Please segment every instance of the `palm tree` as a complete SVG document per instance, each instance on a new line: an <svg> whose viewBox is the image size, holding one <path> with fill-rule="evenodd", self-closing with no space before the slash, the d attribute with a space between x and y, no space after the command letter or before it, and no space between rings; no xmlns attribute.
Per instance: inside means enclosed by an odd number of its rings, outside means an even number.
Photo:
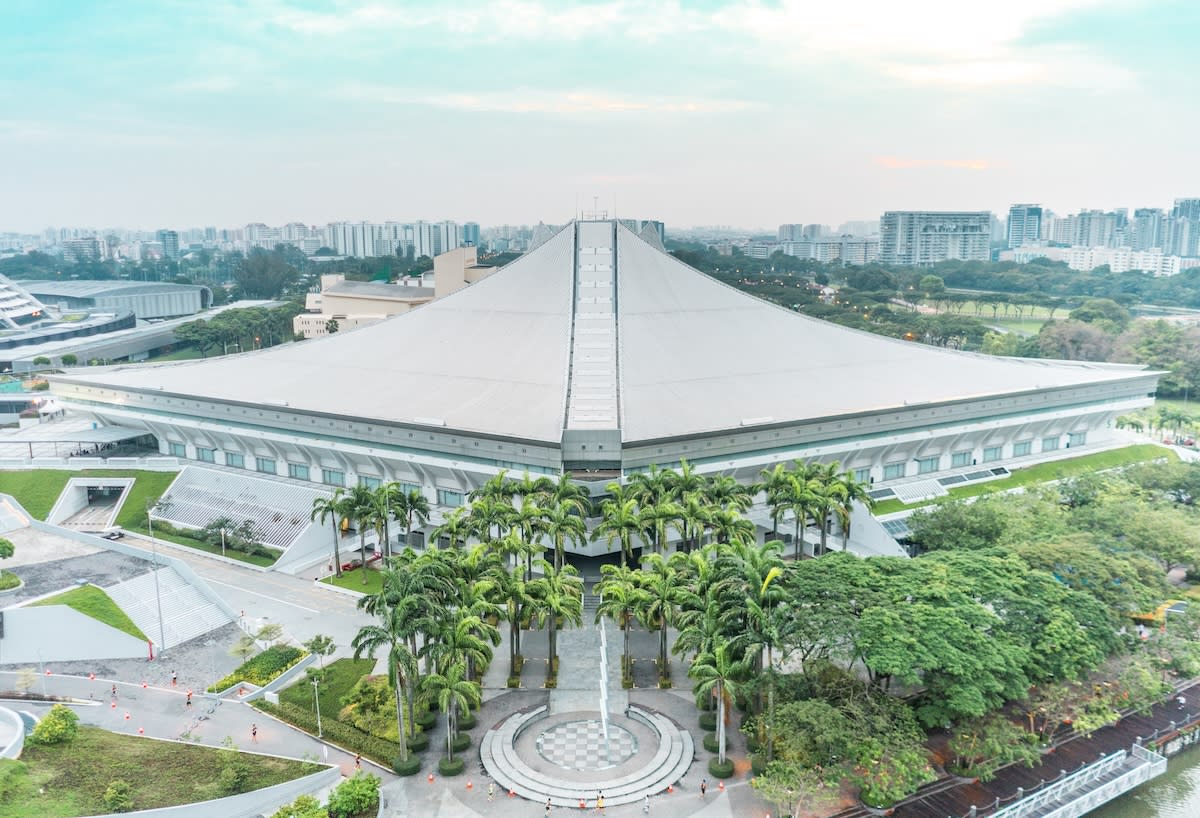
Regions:
<svg viewBox="0 0 1200 818"><path fill-rule="evenodd" d="M400 506L406 520L405 537L406 545L411 545L414 519L421 525L428 523L431 511L430 503L424 493L418 489L412 489L403 496Z"/></svg>
<svg viewBox="0 0 1200 818"><path fill-rule="evenodd" d="M310 520L324 524L327 518L332 519L333 535L333 559L335 574L338 578L342 577L342 572L339 549L339 526L343 517L344 489L338 488L328 497L321 496L314 498L310 515Z"/></svg>
<svg viewBox="0 0 1200 818"><path fill-rule="evenodd" d="M632 678L632 659L630 651L630 632L645 593L637 584L637 571L629 566L615 566L606 564L601 566L602 577L595 589L601 596L601 601L596 614L596 623L604 616L611 618L623 632L622 678Z"/></svg>
<svg viewBox="0 0 1200 818"><path fill-rule="evenodd" d="M473 677L473 668L484 669L490 662L493 654L489 642L493 635L499 635L495 628L482 620L479 616L457 609L443 614L422 651L432 657L436 669L442 670L454 664L463 663L467 678Z"/></svg>
<svg viewBox="0 0 1200 818"><path fill-rule="evenodd" d="M362 582L363 586L367 584L367 561L365 549L365 537L367 528L371 527L376 511L376 505L373 491L364 485L360 484L353 487L346 497L345 516L353 521L358 531L360 547Z"/></svg>
<svg viewBox="0 0 1200 818"><path fill-rule="evenodd" d="M447 760L453 762L453 741L457 734L458 713L480 705L481 695L479 684L466 678L466 668L464 663L456 662L449 665L441 672L428 675L422 680L422 690L428 701L436 702L439 710L447 716Z"/></svg>
<svg viewBox="0 0 1200 818"><path fill-rule="evenodd" d="M543 490L538 494L537 498L544 507L555 507L564 502L569 502L578 508L579 515L585 517L591 512L591 502L588 490L581 485L572 481L567 473L562 473L556 481L545 480L545 482L539 481L539 485L543 486Z"/></svg>
<svg viewBox="0 0 1200 818"><path fill-rule="evenodd" d="M755 488L765 493L766 504L770 510L770 515L773 522L772 539L776 539L778 535L778 525L780 520L789 508L789 501L791 485L791 473L783 463L778 463L770 469L765 469L760 473L761 481Z"/></svg>
<svg viewBox="0 0 1200 818"><path fill-rule="evenodd" d="M712 530L718 543L726 543L748 541L753 541L755 528L754 524L740 515L736 510L727 508L713 510L710 517Z"/></svg>
<svg viewBox="0 0 1200 818"><path fill-rule="evenodd" d="M393 517L398 515L403 496L398 483L392 482L385 482L374 489L377 507L376 512L377 520L382 522L382 529L378 532L382 546L383 554L385 559L391 557L390 522Z"/></svg>
<svg viewBox="0 0 1200 818"><path fill-rule="evenodd" d="M388 608L381 612L379 624L363 626L352 641L355 660L359 659L364 653L373 660L376 652L380 648L388 649L388 667L389 679L394 686L396 698L399 745L399 757L401 761L408 761L408 739L413 737L411 714L411 698L409 700L407 728L405 723L406 705L406 690L417 672L416 657L405 643L405 624L402 612L397 608Z"/></svg>
<svg viewBox="0 0 1200 818"><path fill-rule="evenodd" d="M649 535L654 547L653 551L661 553L665 551L668 539L668 527L675 526L679 531L681 510L680 506L668 499L652 505L642 504L639 514L639 521L643 531Z"/></svg>
<svg viewBox="0 0 1200 818"><path fill-rule="evenodd" d="M667 629L673 622L682 592L679 567L687 561L687 554L675 553L669 559L660 554L643 555L641 562L643 568L638 580L646 595L639 599L638 617L647 628L657 628L660 634L659 657L659 672L661 677L668 676L667 649Z"/></svg>
<svg viewBox="0 0 1200 818"><path fill-rule="evenodd" d="M593 532L592 540L605 539L609 545L610 551L613 541L619 542L621 547L621 564L626 565L628 560L632 558L632 540L644 530L640 520L636 500L628 499L619 504L614 500L605 501L602 506L602 519Z"/></svg>
<svg viewBox="0 0 1200 818"><path fill-rule="evenodd" d="M794 536L794 557L797 561L802 558L804 545L803 532L807 525L807 520L815 500L815 482L809 479L806 467L801 466L797 471L789 475L789 482L790 488L787 495L787 506L794 516L795 529Z"/></svg>
<svg viewBox="0 0 1200 818"><path fill-rule="evenodd" d="M848 550L853 508L855 502L862 503L868 511L872 511L875 505L875 501L870 495L868 482L858 480L851 471L845 471L841 477L841 484L843 489L840 502L835 511L839 519L839 523L842 531L842 539L843 551Z"/></svg>
<svg viewBox="0 0 1200 818"><path fill-rule="evenodd" d="M643 509L656 506L668 500L671 493L671 471L662 470L655 464L651 464L647 471L633 473L629 479L630 496L638 502L639 506Z"/></svg>
<svg viewBox="0 0 1200 818"><path fill-rule="evenodd" d="M711 511L700 494L696 493L684 495L679 506L679 519L681 526L681 532L685 548L697 548L703 544L704 533L711 520Z"/></svg>
<svg viewBox="0 0 1200 818"><path fill-rule="evenodd" d="M727 705L740 691L741 682L747 675L749 670L744 662L735 661L729 643L718 642L712 651L700 654L690 667L688 675L697 681L696 692L699 696L714 693L717 700L717 726L718 764L725 765L725 745Z"/></svg>
<svg viewBox="0 0 1200 818"><path fill-rule="evenodd" d="M545 512L543 521L544 533L551 538L554 548L554 563L556 568L563 566L565 556L565 546L567 542L582 543L587 539L586 523L574 501L562 500Z"/></svg>
<svg viewBox="0 0 1200 818"><path fill-rule="evenodd" d="M502 468L499 472L478 488L469 492L468 497L472 502L481 499L487 499L504 501L511 505L513 499L517 492L515 483L507 477L507 470Z"/></svg>
<svg viewBox="0 0 1200 818"><path fill-rule="evenodd" d="M688 495L703 492L706 486L706 479L694 470L690 463L686 460L681 460L679 471L669 470L664 477L673 498L677 501L681 501Z"/></svg>
<svg viewBox="0 0 1200 818"><path fill-rule="evenodd" d="M842 502L845 489L840 479L841 469L839 463L835 462L829 464L817 465L812 468L810 484L811 496L810 509L820 528L820 538L817 556L825 555L827 548L827 540L831 516Z"/></svg>
<svg viewBox="0 0 1200 818"><path fill-rule="evenodd" d="M526 561L526 580L532 579L532 560L534 550L542 551L541 547L536 545L544 533L546 512L531 496L523 496L521 506L515 510L513 518L513 528L519 532L522 540L532 547L525 549Z"/></svg>
<svg viewBox="0 0 1200 818"><path fill-rule="evenodd" d="M470 510L470 518L472 522L475 535L482 540L489 541L499 539L509 530L516 512L509 500L496 499L491 497L482 496L472 503Z"/></svg>
<svg viewBox="0 0 1200 818"><path fill-rule="evenodd" d="M767 685L767 718L764 728L769 733L774 721L775 687L774 650L784 644L790 619L786 607L787 596L781 582L784 572L784 562L782 558L782 543L772 541L762 545L737 545L729 554L733 569L737 574L739 589L738 599L745 599L745 638L747 642L747 655L753 655L760 669L764 667L763 656L765 651L765 670ZM773 758L773 742L767 741L768 760Z"/></svg>
<svg viewBox="0 0 1200 818"><path fill-rule="evenodd" d="M464 544L472 533L472 525L468 509L460 506L444 516L443 523L435 528L430 536L431 543L438 543L443 538L447 539L451 548L455 549Z"/></svg>
<svg viewBox="0 0 1200 818"><path fill-rule="evenodd" d="M717 475L710 478L707 485L702 493L710 504L721 508L732 509L744 514L753 505L753 496L750 488L740 483L734 478L728 475Z"/></svg>
<svg viewBox="0 0 1200 818"><path fill-rule="evenodd" d="M537 559L536 563L543 574L526 585L532 599L539 623L548 622L549 657L551 673L557 675L557 634L560 619L563 624L581 625L582 620L582 605L583 583L576 568L568 563L557 570L546 559Z"/></svg>
<svg viewBox="0 0 1200 818"><path fill-rule="evenodd" d="M510 627L510 677L517 675L517 661L521 654L521 623L528 608L533 602L528 590L527 582L518 570L502 570L497 573L494 585L494 599L504 610L503 617Z"/></svg>

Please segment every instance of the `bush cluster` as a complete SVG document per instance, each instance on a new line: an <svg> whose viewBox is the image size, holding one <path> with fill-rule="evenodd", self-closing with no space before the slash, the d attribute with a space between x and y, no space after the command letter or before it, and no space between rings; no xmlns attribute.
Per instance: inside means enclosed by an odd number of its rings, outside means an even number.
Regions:
<svg viewBox="0 0 1200 818"><path fill-rule="evenodd" d="M133 802L132 787L127 781L116 779L109 783L103 795L103 801L105 806L110 812L117 813L127 812L133 810Z"/></svg>
<svg viewBox="0 0 1200 818"><path fill-rule="evenodd" d="M242 682L263 686L277 678L305 657L306 652L296 647L281 645L273 645L244 663L227 676L208 688L209 692L220 692Z"/></svg>
<svg viewBox="0 0 1200 818"><path fill-rule="evenodd" d="M447 777L456 776L462 773L465 766L465 762L461 757L450 760L444 757L439 760L438 769L440 774Z"/></svg>
<svg viewBox="0 0 1200 818"><path fill-rule="evenodd" d="M41 720L37 723L30 737L34 743L48 745L69 741L77 735L78 729L78 717L76 713L64 705L56 703Z"/></svg>
<svg viewBox="0 0 1200 818"><path fill-rule="evenodd" d="M374 816L378 812L380 779L376 776L360 772L353 777L342 782L331 794L326 808L330 818L361 818L365 816Z"/></svg>
<svg viewBox="0 0 1200 818"><path fill-rule="evenodd" d="M391 766L401 750L398 744L362 732L351 726L332 720L322 720L323 734L328 740L385 766ZM316 719L312 711L283 703L276 706L260 700L253 703L257 708L315 735L317 731Z"/></svg>

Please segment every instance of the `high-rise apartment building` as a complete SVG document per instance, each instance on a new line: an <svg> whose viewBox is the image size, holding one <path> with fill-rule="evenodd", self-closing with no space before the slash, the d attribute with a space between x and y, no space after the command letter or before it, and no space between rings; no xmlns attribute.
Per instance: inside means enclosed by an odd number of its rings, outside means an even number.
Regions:
<svg viewBox="0 0 1200 818"><path fill-rule="evenodd" d="M1007 245L1009 249L1035 243L1041 239L1041 225L1043 212L1041 206L1036 204L1015 204L1010 207L1007 225Z"/></svg>
<svg viewBox="0 0 1200 818"><path fill-rule="evenodd" d="M1177 198L1164 230L1164 244L1169 247L1169 251L1177 255L1188 257L1200 256L1200 198Z"/></svg>
<svg viewBox="0 0 1200 818"><path fill-rule="evenodd" d="M162 246L164 257L170 259L177 259L179 256L179 234L175 231L166 229L157 231L157 240Z"/></svg>
<svg viewBox="0 0 1200 818"><path fill-rule="evenodd" d="M64 260L69 262L98 261L102 259L103 245L97 237L93 237L70 239L61 242Z"/></svg>
<svg viewBox="0 0 1200 818"><path fill-rule="evenodd" d="M462 241L464 245L477 247L480 242L480 227L478 223L472 222L466 222L462 227Z"/></svg>
<svg viewBox="0 0 1200 818"><path fill-rule="evenodd" d="M1163 232L1165 217L1163 210L1152 208L1140 208L1135 210L1130 232L1129 245L1135 251L1143 251L1163 247Z"/></svg>
<svg viewBox="0 0 1200 818"><path fill-rule="evenodd" d="M990 257L990 235L992 214L986 211L968 212L888 211L882 215L879 260L887 264L925 266L952 259L987 261Z"/></svg>
<svg viewBox="0 0 1200 818"><path fill-rule="evenodd" d="M777 238L779 242L784 242L801 241L804 237L803 231L804 225L795 223L793 224L781 224L778 229Z"/></svg>

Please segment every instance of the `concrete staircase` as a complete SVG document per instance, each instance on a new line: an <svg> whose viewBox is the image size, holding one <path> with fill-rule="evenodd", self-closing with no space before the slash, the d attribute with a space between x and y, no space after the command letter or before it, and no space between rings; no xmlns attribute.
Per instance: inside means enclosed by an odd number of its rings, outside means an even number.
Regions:
<svg viewBox="0 0 1200 818"><path fill-rule="evenodd" d="M232 621L222 608L193 586L171 567L163 567L104 589L109 595L160 650L174 647ZM158 577L158 596L161 600L163 622L161 644L155 584L155 573Z"/></svg>

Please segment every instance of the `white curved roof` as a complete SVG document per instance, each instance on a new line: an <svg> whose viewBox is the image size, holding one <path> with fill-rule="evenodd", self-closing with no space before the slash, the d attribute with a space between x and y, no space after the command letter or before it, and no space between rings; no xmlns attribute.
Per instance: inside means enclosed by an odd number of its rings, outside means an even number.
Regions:
<svg viewBox="0 0 1200 818"><path fill-rule="evenodd" d="M584 429L620 428L623 441L649 440L882 409L1144 377L1147 372L1128 366L1015 359L956 352L856 331L794 313L732 289L692 269L619 224L583 222L564 227L532 251L487 278L427 306L357 330L261 351L209 360L121 367L58 379L216 399L289 406L294 409L558 443L565 427Z"/></svg>

